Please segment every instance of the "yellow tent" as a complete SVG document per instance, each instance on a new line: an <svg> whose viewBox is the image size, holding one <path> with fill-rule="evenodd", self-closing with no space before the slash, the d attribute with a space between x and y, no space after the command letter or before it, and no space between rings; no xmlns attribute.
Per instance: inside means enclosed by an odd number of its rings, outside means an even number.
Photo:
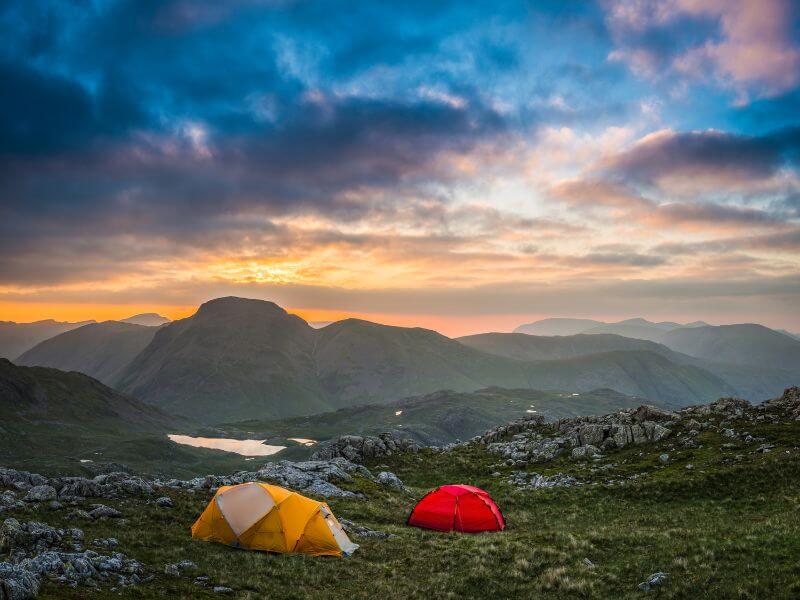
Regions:
<svg viewBox="0 0 800 600"><path fill-rule="evenodd" d="M246 549L288 553L303 553L317 556L321 555L348 556L358 548L348 537L326 503L315 501L296 493L277 486L254 482L220 488L192 528L192 537L199 540L212 541Z"/></svg>

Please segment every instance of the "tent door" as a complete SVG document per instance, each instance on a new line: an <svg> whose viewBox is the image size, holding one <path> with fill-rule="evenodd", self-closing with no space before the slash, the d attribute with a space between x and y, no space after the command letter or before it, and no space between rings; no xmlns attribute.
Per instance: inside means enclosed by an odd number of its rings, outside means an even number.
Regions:
<svg viewBox="0 0 800 600"><path fill-rule="evenodd" d="M320 510L338 545L344 555L347 556L351 555L359 546L351 541L339 523L335 519L330 511L325 506L321 506Z"/></svg>

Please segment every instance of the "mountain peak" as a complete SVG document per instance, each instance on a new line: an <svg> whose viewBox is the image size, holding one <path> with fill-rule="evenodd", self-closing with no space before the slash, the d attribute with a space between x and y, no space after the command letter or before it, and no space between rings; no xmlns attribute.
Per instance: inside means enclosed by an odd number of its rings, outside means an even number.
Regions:
<svg viewBox="0 0 800 600"><path fill-rule="evenodd" d="M287 311L274 302L257 299L251 299L232 296L228 296L210 300L201 304L195 316L200 316L204 317L225 315L242 314L261 314L288 315Z"/></svg>
<svg viewBox="0 0 800 600"><path fill-rule="evenodd" d="M119 322L137 325L152 326L160 326L170 322L170 320L156 313L142 313L120 320Z"/></svg>

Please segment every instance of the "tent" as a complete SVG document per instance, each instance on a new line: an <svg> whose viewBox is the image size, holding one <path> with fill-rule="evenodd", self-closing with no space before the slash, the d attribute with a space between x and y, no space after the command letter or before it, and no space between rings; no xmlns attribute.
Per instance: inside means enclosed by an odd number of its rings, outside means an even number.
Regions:
<svg viewBox="0 0 800 600"><path fill-rule="evenodd" d="M321 555L346 556L352 554L358 547L348 537L326 503L316 501L286 489L263 483L254 482L221 487L191 529L193 539L212 541L245 549L289 553L303 553L317 556Z"/></svg>
<svg viewBox="0 0 800 600"><path fill-rule="evenodd" d="M417 503L407 521L408 525L441 531L456 531L470 533L489 531L501 531L506 527L502 513L486 491L476 487L462 484L441 486L430 492Z"/></svg>

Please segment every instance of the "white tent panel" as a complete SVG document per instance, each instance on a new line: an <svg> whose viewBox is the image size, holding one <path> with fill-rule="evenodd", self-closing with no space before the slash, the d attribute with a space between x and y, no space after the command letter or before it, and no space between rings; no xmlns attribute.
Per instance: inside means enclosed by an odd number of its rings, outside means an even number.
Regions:
<svg viewBox="0 0 800 600"><path fill-rule="evenodd" d="M260 520L271 510L275 507L275 502L269 493L255 482L236 486L216 496L216 501L221 512L234 534L238 537Z"/></svg>

